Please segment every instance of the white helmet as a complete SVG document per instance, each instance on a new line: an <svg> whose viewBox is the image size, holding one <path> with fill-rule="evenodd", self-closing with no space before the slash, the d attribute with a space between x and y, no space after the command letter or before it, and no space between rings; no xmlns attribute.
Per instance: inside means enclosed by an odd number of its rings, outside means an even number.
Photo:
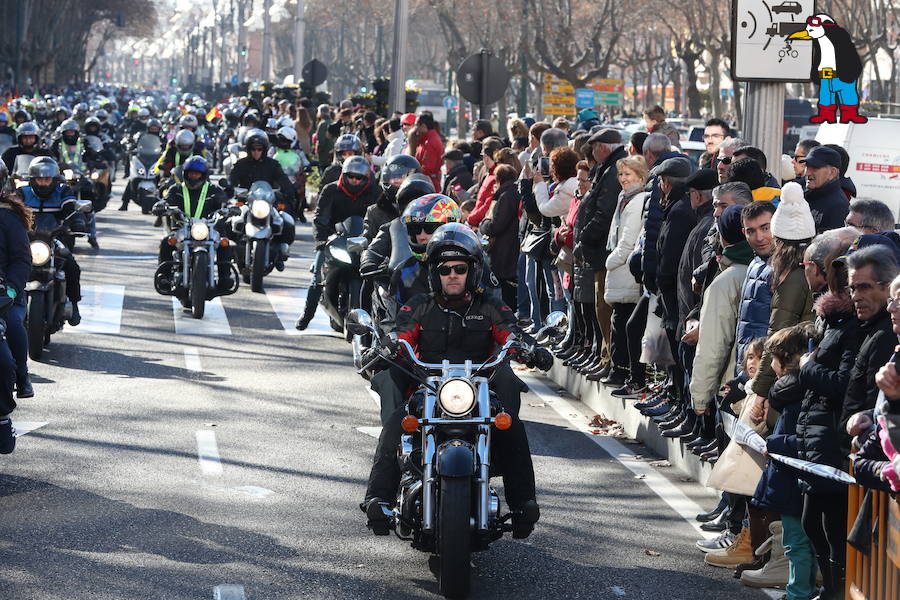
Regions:
<svg viewBox="0 0 900 600"><path fill-rule="evenodd" d="M292 127L282 127L277 131L276 135L279 140L289 141L291 146L296 143L297 139L297 135L296 130Z"/></svg>
<svg viewBox="0 0 900 600"><path fill-rule="evenodd" d="M290 127L293 128L294 124L292 120L288 116L284 116L279 119L278 124L280 128Z"/></svg>

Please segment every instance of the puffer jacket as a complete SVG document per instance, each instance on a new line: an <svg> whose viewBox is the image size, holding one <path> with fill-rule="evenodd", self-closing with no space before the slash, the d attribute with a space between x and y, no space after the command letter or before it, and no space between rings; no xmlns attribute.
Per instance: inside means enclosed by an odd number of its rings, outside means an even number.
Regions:
<svg viewBox="0 0 900 600"><path fill-rule="evenodd" d="M736 375L740 374L740 369L747 346L754 338L767 336L768 330L772 293L770 288L771 270L766 259L757 256L749 265L745 279L742 285L738 318L735 336L736 342Z"/></svg>
<svg viewBox="0 0 900 600"><path fill-rule="evenodd" d="M770 307L769 325L767 335L802 322L813 320L814 316L812 309L812 296L802 268L798 267L791 271L780 286L773 291ZM771 357L768 352L764 352L760 362L759 371L751 385L751 390L760 397L766 398L769 390L776 378L771 366Z"/></svg>
<svg viewBox="0 0 900 600"><path fill-rule="evenodd" d="M663 208L661 202L661 192L659 188L659 177L654 177L649 180L646 189L650 192L645 201L644 213L642 218L644 223L644 243L637 259L640 265L639 269L632 269L641 272L643 286L653 293L658 293L657 280L658 257L657 244L664 218ZM659 156L653 166L659 165L668 158L683 157L679 152L669 151Z"/></svg>
<svg viewBox="0 0 900 600"><path fill-rule="evenodd" d="M799 372L799 380L804 389L804 396L797 424L797 458L838 468L846 467L841 440L842 433L839 429L839 422L849 377L859 349L858 322L849 296L827 292L816 301L815 306L819 326L824 326L824 334L815 354L815 358L802 366ZM804 472L801 476L800 488L805 493L835 493L841 491L843 484L821 478Z"/></svg>
<svg viewBox="0 0 900 600"><path fill-rule="evenodd" d="M539 212L546 217L563 217L567 216L578 187L578 181L576 177L572 177L560 183L551 191L546 180L534 185L534 196Z"/></svg>
<svg viewBox="0 0 900 600"><path fill-rule="evenodd" d="M614 217L607 236L607 247L613 246L604 263L606 271L604 300L607 304L620 303L636 303L640 298L641 288L629 270L628 260L635 247L641 228L641 217L643 206L647 193L638 185L632 190L620 192L619 198Z"/></svg>
<svg viewBox="0 0 900 600"><path fill-rule="evenodd" d="M773 430L766 440L767 450L771 453L792 457L797 455L796 427L804 395L804 389L800 383L796 372L782 376L771 387L768 400L771 407L781 413ZM796 471L782 463L770 459L757 486L753 499L753 504L761 508L781 514L800 518L802 511L803 502Z"/></svg>

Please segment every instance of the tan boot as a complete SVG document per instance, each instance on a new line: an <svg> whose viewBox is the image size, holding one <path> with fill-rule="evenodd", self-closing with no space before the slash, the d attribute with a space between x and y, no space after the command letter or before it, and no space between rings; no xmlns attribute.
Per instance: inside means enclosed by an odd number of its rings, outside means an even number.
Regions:
<svg viewBox="0 0 900 600"><path fill-rule="evenodd" d="M771 552L769 561L761 569L753 570L746 570L741 574L740 581L747 586L757 588L784 588L789 580L789 562L782 544L782 532L781 521L770 523L769 529L773 536L755 551L758 557L767 551Z"/></svg>
<svg viewBox="0 0 900 600"><path fill-rule="evenodd" d="M713 552L707 553L704 559L705 563L712 566L726 568L733 568L739 564L752 561L753 557L753 550L751 545L749 528L744 527L729 547L721 552Z"/></svg>

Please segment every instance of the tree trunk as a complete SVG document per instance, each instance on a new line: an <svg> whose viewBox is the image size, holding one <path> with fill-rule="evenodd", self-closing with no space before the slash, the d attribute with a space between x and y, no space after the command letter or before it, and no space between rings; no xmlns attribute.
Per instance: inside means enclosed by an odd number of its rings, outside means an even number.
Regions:
<svg viewBox="0 0 900 600"><path fill-rule="evenodd" d="M740 82L734 81L733 80L732 85L734 93L733 100L736 122L741 123L743 122L742 105L743 100L742 95L743 88Z"/></svg>
<svg viewBox="0 0 900 600"><path fill-rule="evenodd" d="M682 71L681 65L677 65L672 72L673 91L674 101L674 109L676 113L681 114L682 110L681 101L682 85L681 87Z"/></svg>
<svg viewBox="0 0 900 600"><path fill-rule="evenodd" d="M688 67L686 72L687 78L687 97L689 118L698 118L701 114L702 98L698 89L697 84L698 79L694 67L696 63L692 60L685 60Z"/></svg>
<svg viewBox="0 0 900 600"><path fill-rule="evenodd" d="M721 57L718 53L712 53L709 67L710 77L710 97L711 101L712 115L718 117L723 114L723 110L721 94L721 74L719 68Z"/></svg>

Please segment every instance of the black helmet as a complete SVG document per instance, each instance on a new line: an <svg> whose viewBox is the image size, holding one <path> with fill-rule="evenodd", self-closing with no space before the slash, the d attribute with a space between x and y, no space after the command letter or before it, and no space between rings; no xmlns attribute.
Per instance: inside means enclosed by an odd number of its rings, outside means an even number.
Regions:
<svg viewBox="0 0 900 600"><path fill-rule="evenodd" d="M258 114L254 111L248 111L244 116L242 120L242 124L247 127L255 127L259 124L260 120Z"/></svg>
<svg viewBox="0 0 900 600"><path fill-rule="evenodd" d="M423 259L426 249L426 245L417 243L416 238L423 230L433 235L438 228L447 223L455 223L460 221L461 214L458 206L454 200L440 193L431 193L414 200L407 205L400 218L402 223L406 226L410 247L417 258Z"/></svg>
<svg viewBox="0 0 900 600"><path fill-rule="evenodd" d="M432 181L429 177L420 173L411 173L396 192L396 198L398 209L402 211L410 202L427 194L433 194L435 191Z"/></svg>
<svg viewBox="0 0 900 600"><path fill-rule="evenodd" d="M353 134L343 134L336 139L334 146L334 154L336 162L342 162L341 153L347 151L352 151L358 155L361 155L363 148L362 143L359 137Z"/></svg>
<svg viewBox="0 0 900 600"><path fill-rule="evenodd" d="M393 156L387 161L382 169L381 176L381 186L386 191L391 187L399 187L403 180L411 173L420 172L421 166L417 159L410 155L404 154L399 154ZM391 181L399 181L395 186L392 186Z"/></svg>
<svg viewBox="0 0 900 600"><path fill-rule="evenodd" d="M269 140L268 136L264 131L257 129L248 130L244 141L246 150L249 153L253 146L262 148L264 154L268 151L269 145Z"/></svg>
<svg viewBox="0 0 900 600"><path fill-rule="evenodd" d="M201 156L195 155L187 159L184 164L183 169L184 176L183 180L186 186L190 189L198 189L204 185L208 179L209 175L209 169L206 160ZM195 180L186 176L188 171L193 171L201 173L201 177Z"/></svg>
<svg viewBox="0 0 900 600"><path fill-rule="evenodd" d="M85 120L84 125L86 135L96 135L99 133L101 125L100 120L96 117L90 117Z"/></svg>
<svg viewBox="0 0 900 600"><path fill-rule="evenodd" d="M16 131L17 141L18 145L28 149L33 148L37 143L39 136L39 128L34 122L27 122L20 124ZM22 144L22 136L35 136L35 143L27 147Z"/></svg>
<svg viewBox="0 0 900 600"><path fill-rule="evenodd" d="M29 166L29 184L36 194L40 197L47 197L54 191L60 172L59 167L56 161L52 157L44 156L33 158ZM36 183L35 179L49 177L53 179L49 186L41 186Z"/></svg>
<svg viewBox="0 0 900 600"><path fill-rule="evenodd" d="M155 133L160 133L162 129L162 124L160 120L156 118L151 118L147 124L147 132L154 133L149 130L154 127L158 130Z"/></svg>
<svg viewBox="0 0 900 600"><path fill-rule="evenodd" d="M428 268L429 282L432 292L439 295L442 291L438 267L446 261L459 260L468 262L470 267L466 279L466 291L473 294L479 290L483 271L483 251L480 240L469 227L460 223L449 223L438 228L427 245L426 258Z"/></svg>
<svg viewBox="0 0 900 600"><path fill-rule="evenodd" d="M20 109L15 112L13 117L13 121L19 123L23 123L31 121L31 115L25 109Z"/></svg>

